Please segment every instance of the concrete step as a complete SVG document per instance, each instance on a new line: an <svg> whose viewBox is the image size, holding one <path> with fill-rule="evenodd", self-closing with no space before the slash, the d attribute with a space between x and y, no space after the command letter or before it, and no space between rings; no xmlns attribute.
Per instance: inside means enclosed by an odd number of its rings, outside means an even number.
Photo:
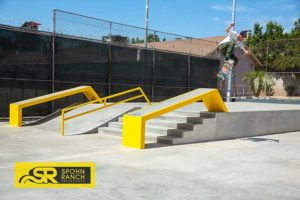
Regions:
<svg viewBox="0 0 300 200"><path fill-rule="evenodd" d="M98 129L98 133L103 134L107 134L120 137L122 136L122 129L118 127L99 127Z"/></svg>
<svg viewBox="0 0 300 200"><path fill-rule="evenodd" d="M119 137L121 138L122 136L122 128L118 127L102 127L98 128L98 133L103 134L107 134ZM149 142L157 142L157 137L161 136L165 136L165 134L156 133L147 131L145 134L145 140Z"/></svg>
<svg viewBox="0 0 300 200"><path fill-rule="evenodd" d="M158 143L165 144L183 144L190 140L190 137L194 137L194 132L193 132L195 124L206 124L215 123L215 118L216 114L208 112L194 112L188 111L181 110L177 111L173 111L154 119L152 119L146 122L146 139L154 141L154 138ZM119 128L121 133L123 117L119 117L117 122L110 122L109 126L113 128Z"/></svg>
<svg viewBox="0 0 300 200"><path fill-rule="evenodd" d="M155 119L170 121L178 122L179 123L202 123L202 119L199 117L189 117L185 116L175 115L167 114L169 115L163 115Z"/></svg>
<svg viewBox="0 0 300 200"><path fill-rule="evenodd" d="M181 138L174 136L160 136L158 137L157 138L157 143L165 144L174 145L172 144L177 144L177 140Z"/></svg>
<svg viewBox="0 0 300 200"><path fill-rule="evenodd" d="M169 130L167 136L170 136L177 137L181 138L185 136L190 132L192 132L192 130L180 129L172 129L174 130Z"/></svg>
<svg viewBox="0 0 300 200"><path fill-rule="evenodd" d="M156 126L167 127L171 129L187 129L192 130L194 124L198 124L200 122L198 121L199 122L195 121L198 123L181 123L173 121L163 120L157 119L154 119L150 120L146 122L146 126Z"/></svg>
<svg viewBox="0 0 300 200"><path fill-rule="evenodd" d="M173 129L177 128L178 124L178 123L174 121L170 121L157 119L152 119L146 122L146 127L147 125L154 126L156 125L159 126L171 128L175 128Z"/></svg>
<svg viewBox="0 0 300 200"><path fill-rule="evenodd" d="M109 122L108 125L108 127L112 127L122 129L123 125L123 123L121 122Z"/></svg>
<svg viewBox="0 0 300 200"><path fill-rule="evenodd" d="M194 124L190 123L177 123L165 121L161 121L157 120L157 122L149 123L146 124L146 131L157 133L167 134L169 130L183 129L186 130L193 130ZM109 122L108 125L110 127L121 128L123 127L123 123L121 122Z"/></svg>
<svg viewBox="0 0 300 200"><path fill-rule="evenodd" d="M200 124L198 123L202 123L202 119L206 119L215 118L215 114L213 113L202 113L198 114L201 116L195 116L181 115L177 115L173 113L169 113L164 115L163 115L154 119L147 121L147 123L151 123L150 124L158 122L165 123L163 122L167 121L167 123L177 122L178 123L184 123L186 122ZM123 121L123 117L119 117L117 121L121 122ZM171 125L169 126L173 126L175 125Z"/></svg>
<svg viewBox="0 0 300 200"><path fill-rule="evenodd" d="M171 112L168 114L180 116L193 117L200 117L200 112L191 111L183 110L176 110Z"/></svg>
<svg viewBox="0 0 300 200"><path fill-rule="evenodd" d="M148 132L154 133L167 135L167 131L171 128L162 126L150 125L146 125L146 127L145 131ZM109 122L108 126L113 128L117 128L121 130L123 126L123 123L121 122Z"/></svg>
<svg viewBox="0 0 300 200"><path fill-rule="evenodd" d="M153 125L151 126L156 125L166 127L173 128L177 128L177 122L171 121L162 120L154 119L150 119L152 120L148 120L146 123L146 125ZM123 123L123 118L121 117L119 117L118 121L119 123Z"/></svg>
<svg viewBox="0 0 300 200"><path fill-rule="evenodd" d="M200 117L205 118L215 118L216 117L216 113L205 112L201 112L200 115Z"/></svg>
<svg viewBox="0 0 300 200"><path fill-rule="evenodd" d="M193 130L195 123L178 123L177 125L177 129L192 130Z"/></svg>
<svg viewBox="0 0 300 200"><path fill-rule="evenodd" d="M145 131L148 132L156 133L164 135L167 135L168 131L168 130L172 130L172 128L160 126L150 125L146 125Z"/></svg>

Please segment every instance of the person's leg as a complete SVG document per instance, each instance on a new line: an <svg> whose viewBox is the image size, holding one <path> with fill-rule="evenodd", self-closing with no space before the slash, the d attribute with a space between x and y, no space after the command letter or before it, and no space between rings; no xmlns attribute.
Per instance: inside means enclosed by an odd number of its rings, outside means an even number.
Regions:
<svg viewBox="0 0 300 200"><path fill-rule="evenodd" d="M232 61L233 59L234 61L234 65L232 66L236 66L238 62L238 58L233 54L231 56Z"/></svg>
<svg viewBox="0 0 300 200"><path fill-rule="evenodd" d="M230 43L228 42L229 43L224 43L219 45L217 50L219 51L221 55L225 57L226 55L226 53Z"/></svg>
<svg viewBox="0 0 300 200"><path fill-rule="evenodd" d="M233 52L234 52L235 47L235 43L233 42L229 42L231 43L226 43L227 45L227 49L225 55L225 60L227 61L231 59L235 60L236 57Z"/></svg>

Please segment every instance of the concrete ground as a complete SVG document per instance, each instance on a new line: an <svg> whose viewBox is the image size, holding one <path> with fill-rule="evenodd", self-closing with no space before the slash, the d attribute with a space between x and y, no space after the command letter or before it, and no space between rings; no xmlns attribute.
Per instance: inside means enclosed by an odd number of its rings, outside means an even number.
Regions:
<svg viewBox="0 0 300 200"><path fill-rule="evenodd" d="M62 137L57 133L32 127L12 128L6 123L0 123L0 199L6 200L29 199L102 199L106 200L113 199L226 199L300 199L300 132L296 132L247 138L214 142L152 148L141 150L127 148L122 146L120 138L108 135L96 134L90 134ZM92 189L14 189L14 165L16 161L22 162L29 161L37 161L41 162L48 161L70 162L91 161L96 163L96 187ZM277 108L264 104L260 108L271 109ZM230 108L238 110L238 103ZM294 106L287 109L298 109L299 105ZM241 104L244 110L246 105L251 106L250 104ZM284 109L289 106L278 105Z"/></svg>

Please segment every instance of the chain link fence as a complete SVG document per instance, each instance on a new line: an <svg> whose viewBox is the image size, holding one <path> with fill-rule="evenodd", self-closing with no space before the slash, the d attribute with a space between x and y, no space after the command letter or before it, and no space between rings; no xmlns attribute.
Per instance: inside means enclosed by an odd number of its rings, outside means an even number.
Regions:
<svg viewBox="0 0 300 200"><path fill-rule="evenodd" d="M205 56L215 49L218 42L209 40L199 39L181 35L163 32L155 30L147 29L147 38L145 38L145 34L146 30L143 28L110 21L82 15L60 10L53 10L53 30L56 35L60 35L93 40L114 44L124 45L138 47L145 47L144 41L146 40L147 44L147 48L154 49L191 54L198 56ZM208 48L203 49L204 45Z"/></svg>
<svg viewBox="0 0 300 200"><path fill-rule="evenodd" d="M1 98L0 105L0 116L7 116L9 103L14 102L82 85L91 85L101 96L105 96L136 87L142 87L150 99L155 102L170 98L200 87L217 87L217 80L216 76L220 63L218 58L206 55L216 48L217 42L201 40L179 35L166 33L160 31L148 30L147 40L147 49L144 45L145 29L138 27L121 24L67 12L55 10L53 14L53 32L37 30L23 29L18 27L0 25L0 94ZM54 103L49 103L26 109L23 115L45 115L55 110L72 104L85 101L83 94L59 100Z"/></svg>

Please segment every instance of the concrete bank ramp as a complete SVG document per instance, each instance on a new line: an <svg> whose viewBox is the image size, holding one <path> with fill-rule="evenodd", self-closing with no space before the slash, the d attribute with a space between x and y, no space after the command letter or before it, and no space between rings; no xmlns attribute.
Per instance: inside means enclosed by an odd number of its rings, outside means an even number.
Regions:
<svg viewBox="0 0 300 200"><path fill-rule="evenodd" d="M65 121L65 136L72 135L84 134L89 133L97 133L99 127L106 126L108 122L113 121L118 119L118 117L128 112L133 111L140 108L135 104L121 104L110 107L91 113L75 118ZM42 124L34 126L36 129L40 129L44 131L55 132L60 135L61 121L61 116L59 116L46 122ZM65 114L65 117L73 116L73 115L97 108L102 107L102 105L98 104L91 104L73 110Z"/></svg>

